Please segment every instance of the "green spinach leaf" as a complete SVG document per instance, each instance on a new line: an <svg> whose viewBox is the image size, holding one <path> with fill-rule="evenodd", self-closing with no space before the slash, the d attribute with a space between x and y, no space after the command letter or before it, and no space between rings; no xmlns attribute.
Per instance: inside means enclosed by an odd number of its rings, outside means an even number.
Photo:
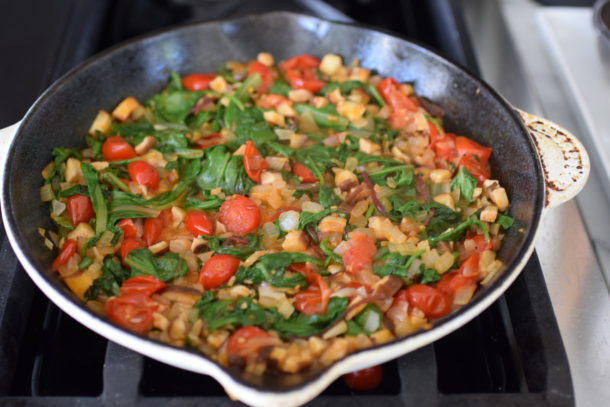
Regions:
<svg viewBox="0 0 610 407"><path fill-rule="evenodd" d="M156 257L146 248L131 250L124 261L131 267L131 275L135 276L150 275L155 277L162 281L169 281L178 277L185 275L188 269L185 260L180 257L177 253L168 253L159 257Z"/></svg>

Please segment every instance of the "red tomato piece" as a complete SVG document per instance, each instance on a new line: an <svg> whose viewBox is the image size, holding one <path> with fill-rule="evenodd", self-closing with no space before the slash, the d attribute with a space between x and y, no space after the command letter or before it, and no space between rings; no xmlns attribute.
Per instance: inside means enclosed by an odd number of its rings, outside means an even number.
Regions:
<svg viewBox="0 0 610 407"><path fill-rule="evenodd" d="M488 163L484 163L478 160L476 156L472 155L465 155L461 157L459 164L465 168L470 174L478 180L480 185L487 179L491 176L490 168Z"/></svg>
<svg viewBox="0 0 610 407"><path fill-rule="evenodd" d="M479 162L485 164L489 159L492 153L492 148L483 146L472 140L466 137L458 136L455 139L456 150L457 150L459 156L471 156L473 155L477 157Z"/></svg>
<svg viewBox="0 0 610 407"><path fill-rule="evenodd" d="M250 179L257 183L260 183L261 177L262 172L270 167L266 160L262 157L260 153L256 148L251 140L248 140L245 145L245 152L243 158L243 162L245 170Z"/></svg>
<svg viewBox="0 0 610 407"><path fill-rule="evenodd" d="M156 243L157 243L162 231L163 227L163 221L159 218L147 218L144 220L143 231L143 238L147 246L151 246Z"/></svg>
<svg viewBox="0 0 610 407"><path fill-rule="evenodd" d="M151 189L155 189L159 186L160 178L159 173L156 167L143 160L140 160L129 163L127 167L128 172L132 180L140 185L144 186Z"/></svg>
<svg viewBox="0 0 610 407"><path fill-rule="evenodd" d="M128 219L122 219L118 222L117 222L116 226L122 229L123 235L125 239L132 238L136 238L137 236L137 229L135 223L132 219L126 218Z"/></svg>
<svg viewBox="0 0 610 407"><path fill-rule="evenodd" d="M325 314L330 297L331 291L327 283L322 276L315 272L309 264L305 263L295 263L290 266L291 270L304 274L310 284L308 288L296 294L295 299L295 306L299 311L308 315L319 314Z"/></svg>
<svg viewBox="0 0 610 407"><path fill-rule="evenodd" d="M273 84L274 80L270 68L263 64L257 61L252 61L248 67L248 76L249 76L255 73L259 74L262 80L261 84L256 88L259 93L267 93Z"/></svg>
<svg viewBox="0 0 610 407"><path fill-rule="evenodd" d="M358 231L354 231L349 234L350 241L348 241L350 245L343 254L342 257L343 262L346 267L348 272L355 273L366 268L370 268L374 257L377 251L374 241L367 235Z"/></svg>
<svg viewBox="0 0 610 407"><path fill-rule="evenodd" d="M406 293L407 299L410 305L419 309L429 318L438 318L446 315L451 312L452 301L449 295L437 288L421 284L416 284L406 288Z"/></svg>
<svg viewBox="0 0 610 407"><path fill-rule="evenodd" d="M311 170L304 165L294 161L292 168L293 174L297 175L302 183L314 183L318 181L318 180Z"/></svg>
<svg viewBox="0 0 610 407"><path fill-rule="evenodd" d="M281 68L286 78L293 89L306 89L314 93L319 92L327 83L317 78L317 69L320 63L320 60L308 54L304 54L290 58L281 64Z"/></svg>
<svg viewBox="0 0 610 407"><path fill-rule="evenodd" d="M455 147L455 135L452 133L445 133L445 137L440 138L436 140L435 144L434 149L437 158L442 159L446 161L452 161L457 155L457 151Z"/></svg>
<svg viewBox="0 0 610 407"><path fill-rule="evenodd" d="M103 143L102 148L102 153L104 157L107 161L112 161L125 160L130 159L136 157L135 151L131 145L124 140L120 135L110 137Z"/></svg>
<svg viewBox="0 0 610 407"><path fill-rule="evenodd" d="M277 339L267 332L255 326L246 326L238 329L230 336L227 345L227 353L231 356L235 356L244 357L250 354L256 353L261 347L277 342Z"/></svg>
<svg viewBox="0 0 610 407"><path fill-rule="evenodd" d="M484 235L480 234L476 234L476 235L470 237L470 239L474 241L476 246L475 252L476 252L480 253L486 250L492 250L494 245L494 240L490 237L489 241L485 241L485 239Z"/></svg>
<svg viewBox="0 0 610 407"><path fill-rule="evenodd" d="M160 213L158 217L161 221L163 229L164 228L170 225L173 221L173 216L170 209L163 209Z"/></svg>
<svg viewBox="0 0 610 407"><path fill-rule="evenodd" d="M479 273L479 265L480 255L477 251L463 261L462 262L456 272L463 275L468 276L472 276L478 279Z"/></svg>
<svg viewBox="0 0 610 407"><path fill-rule="evenodd" d="M91 201L89 197L82 195L78 194L72 196L67 199L67 205L68 215L73 226L77 226L78 224L83 222L87 222L95 216Z"/></svg>
<svg viewBox="0 0 610 407"><path fill-rule="evenodd" d="M141 239L135 239L131 238L129 239L125 239L121 245L120 250L120 254L122 259L125 260L125 259L130 251L137 249L146 247L145 243L140 240Z"/></svg>
<svg viewBox="0 0 610 407"><path fill-rule="evenodd" d="M202 235L210 236L214 234L215 225L211 217L202 211L198 210L192 210L187 213L185 220L185 226L188 231L196 237Z"/></svg>
<svg viewBox="0 0 610 407"><path fill-rule="evenodd" d="M182 83L185 88L190 91L194 91L205 90L209 88L209 83L215 79L217 75L215 74L198 73L189 75L182 78Z"/></svg>
<svg viewBox="0 0 610 407"><path fill-rule="evenodd" d="M148 275L146 276L139 276L130 278L124 281L120 289L121 295L136 293L140 293L149 296L160 290L166 286L164 282L153 276Z"/></svg>
<svg viewBox="0 0 610 407"><path fill-rule="evenodd" d="M376 388L381 382L383 375L383 371L381 366L377 365L372 367L352 372L343 376L343 379L347 386L356 391L367 391Z"/></svg>
<svg viewBox="0 0 610 407"><path fill-rule="evenodd" d="M388 120L391 127L397 129L401 129L403 128L412 121L412 113L417 112L417 105L405 94L401 91L400 84L392 78L388 77L383 80L378 84L377 88L379 92L388 105L393 109Z"/></svg>
<svg viewBox="0 0 610 407"><path fill-rule="evenodd" d="M71 257L76 253L77 245L77 241L73 239L67 239L64 243L58 255L52 263L52 269L58 270L62 266L68 263Z"/></svg>
<svg viewBox="0 0 610 407"><path fill-rule="evenodd" d="M195 146L192 147L195 149L202 149L204 150L213 146L221 144L223 142L223 138L220 134L216 133L200 138L195 141Z"/></svg>
<svg viewBox="0 0 610 407"><path fill-rule="evenodd" d="M234 256L223 254L213 256L205 262L201 269L199 277L199 282L206 290L216 288L227 282L236 272L240 264L240 260Z"/></svg>
<svg viewBox="0 0 610 407"><path fill-rule="evenodd" d="M152 326L153 320L153 313L158 307L157 303L148 296L141 293L131 293L112 298L107 301L105 306L106 314L110 320L127 329L144 335Z"/></svg>
<svg viewBox="0 0 610 407"><path fill-rule="evenodd" d="M252 232L258 228L260 224L261 215L260 210L256 203L249 198L242 195L236 194L223 202L219 210L217 219L224 224L228 231L235 234L240 235L246 234Z"/></svg>
<svg viewBox="0 0 610 407"><path fill-rule="evenodd" d="M291 104L291 102L285 97L281 95L275 94L267 94L261 96L257 102L256 105L261 108L265 109L269 109L274 108L278 106L283 103Z"/></svg>
<svg viewBox="0 0 610 407"><path fill-rule="evenodd" d="M453 271L442 276L440 281L437 284L437 289L443 292L453 298L458 291L467 287L476 288L477 277L463 275L456 271Z"/></svg>

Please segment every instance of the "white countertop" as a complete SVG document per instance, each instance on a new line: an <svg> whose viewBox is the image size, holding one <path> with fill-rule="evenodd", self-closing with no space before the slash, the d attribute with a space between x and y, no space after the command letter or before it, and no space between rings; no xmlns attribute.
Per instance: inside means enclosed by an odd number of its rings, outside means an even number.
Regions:
<svg viewBox="0 0 610 407"><path fill-rule="evenodd" d="M592 25L591 9L584 8L544 7L530 0L462 0L467 23L484 79L516 106L559 123L579 137L591 155L593 167L589 182L577 199L551 211L543 220L536 247L569 361L577 407L610 405L610 295L607 282L610 278L610 174L605 168L610 168L610 155L599 154L603 135L610 141L610 133L605 133L593 118L610 120L610 92L603 92L602 84L610 83L610 66L591 65L600 50ZM588 93L595 90L599 99L593 101ZM605 79L596 79L592 73L605 75Z"/></svg>

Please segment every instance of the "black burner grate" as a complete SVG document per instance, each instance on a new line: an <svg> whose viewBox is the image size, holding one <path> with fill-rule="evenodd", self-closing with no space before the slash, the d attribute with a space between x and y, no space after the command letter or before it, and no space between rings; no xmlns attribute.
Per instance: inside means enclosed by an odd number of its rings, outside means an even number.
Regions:
<svg viewBox="0 0 610 407"><path fill-rule="evenodd" d="M457 2L446 0L413 1L347 0L248 1L164 0L67 0L50 5L44 0L26 0L0 5L0 38L16 38L12 41L0 42L0 51L11 64L0 64L0 90L4 96L0 104L0 127L17 121L40 92L62 73L96 51L135 35L172 24L278 9L304 12L335 20L345 20L347 15L361 22L382 27L424 42L440 50L448 57L477 72L476 61L463 25ZM489 406L570 406L574 400L569 368L538 260L534 254L521 275L504 296L468 325L431 345L384 365L384 381L375 391L356 395L339 379L309 405L315 406L352 406L356 400L369 405ZM0 403L25 406L170 405L233 405L216 380L165 365L109 342L76 322L57 309L34 286L18 263L0 224L0 390ZM27 81L14 79L22 66L28 66L33 79ZM32 15L33 8L42 12Z"/></svg>

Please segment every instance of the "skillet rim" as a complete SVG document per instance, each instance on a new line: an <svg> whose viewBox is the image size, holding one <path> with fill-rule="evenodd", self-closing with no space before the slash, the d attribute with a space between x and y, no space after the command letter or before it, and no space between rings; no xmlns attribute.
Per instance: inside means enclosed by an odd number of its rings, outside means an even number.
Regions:
<svg viewBox="0 0 610 407"><path fill-rule="evenodd" d="M431 343L458 329L479 315L501 296L521 272L533 251L533 246L543 213L546 190L540 160L529 132L513 107L493 88L467 68L446 58L430 46L387 30L359 23L337 22L306 14L286 11L272 11L203 22L196 22L173 26L134 37L97 53L68 71L47 88L27 111L7 151L2 192L2 215L12 248L19 258L21 264L38 286L38 281L31 276L32 272L43 279L46 286L76 308L71 311L80 314L78 318L68 314L82 324L82 317L101 324L104 331L88 328L112 341L115 331L128 335L134 340L142 340L148 344L176 352L198 356L222 371L234 381L255 391L283 395L299 391L314 384L356 355L362 355L395 345L417 342L417 338L430 336L434 332L445 331L448 325L459 324L431 341L424 339L424 343L411 351ZM258 18L274 18L275 16L292 20L310 19L322 23L364 30L365 35L380 33L414 45L418 50L432 57L436 63L444 64L466 75L468 81L487 91L511 117L526 140L536 168L537 190L532 218L527 233L522 238L521 246L501 274L483 294L477 295L466 305L435 322L431 329L418 331L405 337L400 337L388 342L353 352L312 374L296 385L279 389L252 384L228 367L223 366L202 353L191 349L178 347L134 333L113 323L89 309L52 274L42 271L33 265L28 254L21 250L22 244L27 241L16 226L11 190L15 175L6 170L15 159L11 153L18 142L22 129L45 103L47 98L60 91L63 86L91 66L112 58L113 54L136 45L145 46L148 41L179 32L189 31L203 25L223 25L227 23L236 23ZM474 310L484 301L481 311ZM219 380L213 373L207 373ZM49 297L47 291L39 287Z"/></svg>

